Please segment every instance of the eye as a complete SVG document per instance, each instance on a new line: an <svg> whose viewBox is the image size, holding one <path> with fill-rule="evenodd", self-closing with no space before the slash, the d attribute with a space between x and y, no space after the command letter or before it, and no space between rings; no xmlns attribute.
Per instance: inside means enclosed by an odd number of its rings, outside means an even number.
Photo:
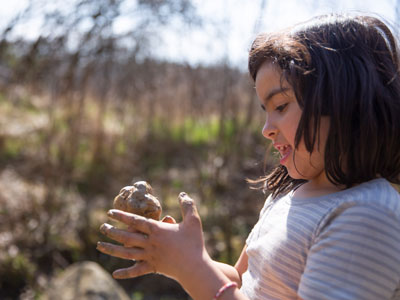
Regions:
<svg viewBox="0 0 400 300"><path fill-rule="evenodd" d="M288 104L286 103L281 105L280 105L275 108L275 110L277 110L279 112L283 112L285 108L286 108Z"/></svg>
<svg viewBox="0 0 400 300"><path fill-rule="evenodd" d="M261 107L265 112L266 110L266 109L264 105L262 104L261 103Z"/></svg>

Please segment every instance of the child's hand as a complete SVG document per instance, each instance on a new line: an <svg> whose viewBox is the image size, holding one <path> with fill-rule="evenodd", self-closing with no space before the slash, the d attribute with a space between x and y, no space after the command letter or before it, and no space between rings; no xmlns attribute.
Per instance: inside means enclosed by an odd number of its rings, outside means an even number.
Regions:
<svg viewBox="0 0 400 300"><path fill-rule="evenodd" d="M101 232L110 238L122 244L124 246L100 242L98 244L97 249L106 254L121 258L133 260L137 261L134 266L124 269L115 270L112 277L120 279L135 277L150 273L159 273L178 280L187 276L199 265L210 259L205 249L204 244L201 221L193 200L184 193L179 194L179 200L183 217L183 221L177 225L173 217L167 217L161 222L139 216L118 210L110 210L108 214L112 218L128 225L128 230L119 229L108 224L101 225Z"/></svg>

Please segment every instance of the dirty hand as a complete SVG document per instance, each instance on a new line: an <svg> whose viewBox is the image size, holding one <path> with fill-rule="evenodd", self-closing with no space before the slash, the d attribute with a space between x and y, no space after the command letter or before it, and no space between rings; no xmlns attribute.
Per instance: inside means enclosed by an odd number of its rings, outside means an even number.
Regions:
<svg viewBox="0 0 400 300"><path fill-rule="evenodd" d="M113 273L113 277L119 279L137 277L149 273L159 273L178 280L187 276L196 269L197 265L211 260L205 250L202 229L201 221L193 200L185 193L180 193L179 198L183 219L182 222L177 224L174 219L170 217L164 218L163 222L145 218L141 216L114 209L108 212L108 216L113 219L129 225L127 230L119 229L108 224L103 224L100 229L103 234L123 245L117 245L109 243L99 242L96 248L101 252L109 255L125 259L136 260L136 263L131 267L117 270Z"/></svg>

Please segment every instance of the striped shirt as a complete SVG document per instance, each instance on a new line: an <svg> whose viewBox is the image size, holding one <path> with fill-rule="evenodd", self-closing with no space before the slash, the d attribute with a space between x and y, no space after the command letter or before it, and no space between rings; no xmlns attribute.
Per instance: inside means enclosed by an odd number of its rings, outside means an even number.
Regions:
<svg viewBox="0 0 400 300"><path fill-rule="evenodd" d="M292 192L273 200L269 196L260 214L260 218L247 239L248 270L242 276L242 291L250 300L265 299L297 299L298 296L306 300L311 299L319 300L328 299L360 299L367 300L400 299L400 194L384 179L375 179L349 189L335 193L308 199L295 199Z"/></svg>

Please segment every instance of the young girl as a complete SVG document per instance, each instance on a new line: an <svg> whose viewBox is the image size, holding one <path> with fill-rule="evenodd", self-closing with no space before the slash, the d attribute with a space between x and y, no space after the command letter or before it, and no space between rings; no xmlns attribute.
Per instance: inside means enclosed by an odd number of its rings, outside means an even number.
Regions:
<svg viewBox="0 0 400 300"><path fill-rule="evenodd" d="M265 189L271 193L260 214L260 218L247 239L244 249L235 267L215 262L208 255L204 245L200 218L192 201L184 192L179 196L184 220L177 225L171 218L168 222L158 222L115 210L109 211L109 216L129 225L129 232L104 224L101 228L101 232L124 245L99 243L98 248L101 252L126 259L134 259L138 261L133 267L115 271L114 278L130 278L153 272L161 273L178 281L194 299L365 299L400 299L400 196L390 183L400 183L400 86L398 49L394 37L386 25L374 17L330 15L321 17L277 33L259 36L253 43L249 58L249 71L255 82L256 91L266 115L263 134L281 154L280 165L262 180Z"/></svg>

